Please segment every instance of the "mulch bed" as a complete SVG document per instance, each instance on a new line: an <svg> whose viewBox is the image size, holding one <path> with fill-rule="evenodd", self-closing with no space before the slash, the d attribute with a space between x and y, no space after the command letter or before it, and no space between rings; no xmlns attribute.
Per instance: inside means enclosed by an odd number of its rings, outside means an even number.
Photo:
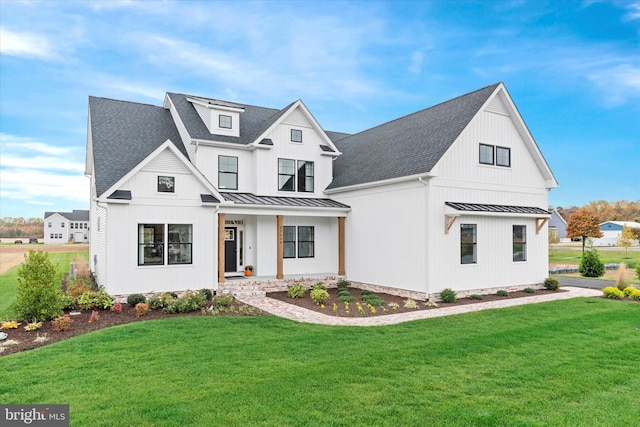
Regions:
<svg viewBox="0 0 640 427"><path fill-rule="evenodd" d="M24 331L25 321L16 329L0 330L8 335L5 341L0 341L0 345L5 350L0 349L0 357L6 355L39 347L99 329L122 324L158 319L188 316L202 316L201 312L174 314L164 310L150 310L145 316L137 317L134 309L127 304L122 304L122 312L118 313L108 310L99 310L99 320L89 323L92 311L84 311L76 310L81 314L70 316L73 321L68 331L55 332L50 321L44 321L42 327L35 331ZM49 340L42 342L33 342L39 336L45 336L45 333ZM11 345L1 345L10 339L19 343ZM267 314L260 311L255 311L254 316ZM216 316L227 316L235 314L220 313ZM237 306L243 305L236 302ZM2 319L0 323L6 320Z"/></svg>
<svg viewBox="0 0 640 427"><path fill-rule="evenodd" d="M499 300L527 297L557 292L567 292L562 290L552 291L544 289L538 290L534 293L527 293L523 291L509 292L508 296L498 296L494 294L483 295L483 299L479 300L467 298L460 298L454 303L446 303L438 302L438 307L429 307L422 301L416 301L419 308L406 308L405 305L407 298L389 294L381 293L374 293L384 301L384 305L379 307L375 307L376 313L372 313L367 304L360 299L362 290L349 287L351 295L357 300L349 304L349 313L346 312L344 302L338 301L337 288L327 289L330 297L325 303L323 308L311 301L308 290L304 298L299 298L293 299L288 296L286 291L269 293L266 295L268 297L288 303L331 316L344 317L351 317L376 316L412 312L418 310L436 310L440 308L463 305L482 303ZM364 314L357 309L356 301L360 303L364 310ZM392 302L398 305L397 310L393 310L389 307Z"/></svg>

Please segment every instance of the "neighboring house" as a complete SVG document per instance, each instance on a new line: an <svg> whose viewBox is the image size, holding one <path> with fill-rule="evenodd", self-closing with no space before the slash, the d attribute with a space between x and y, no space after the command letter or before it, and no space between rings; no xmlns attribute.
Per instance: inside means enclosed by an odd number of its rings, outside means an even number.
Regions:
<svg viewBox="0 0 640 427"><path fill-rule="evenodd" d="M402 294L425 298L449 287L462 293L474 290L539 285L548 275L547 222L552 214L546 208L548 191L558 184L503 84L498 83L354 135L324 131L300 99L279 110L167 92L163 107L90 97L86 171L91 181L91 225L90 264L97 281L112 294L208 288L216 289L231 276L242 275L245 266L252 265L256 276L275 279L323 274L345 276L354 283L392 288Z"/></svg>
<svg viewBox="0 0 640 427"><path fill-rule="evenodd" d="M618 239L622 233L624 225L625 226L638 229L640 227L640 223L629 221L607 221L600 224L600 229L604 236L600 238L593 238L593 246L617 246ZM633 240L631 245L637 246L639 241Z"/></svg>
<svg viewBox="0 0 640 427"><path fill-rule="evenodd" d="M74 210L71 212L45 212L44 217L44 244L50 244L73 243L88 243L90 234L89 225L89 210Z"/></svg>
<svg viewBox="0 0 640 427"><path fill-rule="evenodd" d="M558 234L560 243L566 243L572 240L566 236L566 231L567 223L565 220L555 208L551 213L551 216L548 224L549 230L556 230Z"/></svg>

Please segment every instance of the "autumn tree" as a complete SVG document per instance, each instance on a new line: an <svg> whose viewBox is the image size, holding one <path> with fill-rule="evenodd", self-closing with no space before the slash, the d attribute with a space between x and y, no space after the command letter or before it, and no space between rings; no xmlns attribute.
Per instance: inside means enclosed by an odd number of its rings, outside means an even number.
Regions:
<svg viewBox="0 0 640 427"><path fill-rule="evenodd" d="M583 208L576 211L568 220L566 231L567 237L572 238L582 238L582 249L584 254L586 238L591 237L598 238L603 237L603 233L600 230L598 218L593 212L585 208Z"/></svg>
<svg viewBox="0 0 640 427"><path fill-rule="evenodd" d="M621 247L625 247L625 258L628 258L628 249L631 245L634 239L636 241L636 236L631 227L624 225L622 233L619 236L616 244Z"/></svg>

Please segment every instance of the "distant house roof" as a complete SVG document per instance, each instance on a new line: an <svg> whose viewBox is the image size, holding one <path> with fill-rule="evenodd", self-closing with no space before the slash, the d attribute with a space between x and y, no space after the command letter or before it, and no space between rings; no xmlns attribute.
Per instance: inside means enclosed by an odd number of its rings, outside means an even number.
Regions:
<svg viewBox="0 0 640 427"><path fill-rule="evenodd" d="M46 219L54 214L58 214L62 216L70 221L89 221L89 210L74 210L71 212L44 212L44 219Z"/></svg>
<svg viewBox="0 0 640 427"><path fill-rule="evenodd" d="M349 206L330 199L319 198L286 197L276 196L260 196L250 193L237 193L223 192L222 194L225 200L233 202L237 204L269 206L288 206L303 207L326 208L340 208L349 209Z"/></svg>
<svg viewBox="0 0 640 427"><path fill-rule="evenodd" d="M420 174L429 172L453 143L486 101L494 93L500 82L470 93L350 136L335 140L336 147L344 154L334 161L334 179L328 188L336 188Z"/></svg>
<svg viewBox="0 0 640 427"><path fill-rule="evenodd" d="M607 224L612 224L616 226L620 229L623 227L640 228L640 223L631 221L606 221L600 224L599 224L601 229L605 229Z"/></svg>
<svg viewBox="0 0 640 427"><path fill-rule="evenodd" d="M101 195L168 139L187 157L187 153L169 111L161 107L144 104L94 97L89 97L89 108L94 167L94 173L97 196Z"/></svg>
<svg viewBox="0 0 640 427"><path fill-rule="evenodd" d="M550 215L551 211L536 207L518 206L502 205L480 204L452 202L445 202L445 205L459 211L496 213L515 214L527 214L546 215Z"/></svg>

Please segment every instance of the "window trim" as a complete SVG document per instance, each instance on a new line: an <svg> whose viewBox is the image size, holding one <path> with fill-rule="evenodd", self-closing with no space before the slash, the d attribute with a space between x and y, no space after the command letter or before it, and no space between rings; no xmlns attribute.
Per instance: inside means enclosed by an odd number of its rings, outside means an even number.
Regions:
<svg viewBox="0 0 640 427"><path fill-rule="evenodd" d="M295 259L297 256L297 240L296 242L297 236L297 231L296 226L283 226L283 259ZM286 252L284 248L287 244L292 245L292 249L293 255L291 256L285 256ZM287 236L285 229L293 229L293 232L291 234L294 240L286 240Z"/></svg>
<svg viewBox="0 0 640 427"><path fill-rule="evenodd" d="M504 167L509 168L511 167L511 147L500 146L482 143L479 143L479 164L483 165ZM483 148L489 148L491 151L491 162L487 161L483 161ZM499 161L499 157L498 153L502 150L506 151L507 155L507 161L506 163Z"/></svg>
<svg viewBox="0 0 640 427"><path fill-rule="evenodd" d="M218 116L218 127L221 129L233 129L233 125L232 116L228 115L220 114ZM228 117L228 126L224 126L222 120L223 118L227 119Z"/></svg>
<svg viewBox="0 0 640 427"><path fill-rule="evenodd" d="M495 149L495 162L496 166L505 167L511 167L511 149L508 147L496 146ZM503 164L499 162L500 157L498 154L499 149L500 150L505 150L508 154L508 160L507 164Z"/></svg>
<svg viewBox="0 0 640 427"><path fill-rule="evenodd" d="M315 226L298 226L297 234L298 244L297 242L298 254L298 258L315 258ZM304 243L310 244L310 252L309 250L310 255L306 255L302 256L300 255L302 251L300 246ZM308 234L311 240L302 240L301 235L301 229L304 229L307 228L311 231Z"/></svg>
<svg viewBox="0 0 640 427"><path fill-rule="evenodd" d="M473 265L477 264L477 224L460 224L460 263L464 265ZM463 228L468 228L472 227L473 231L472 240L471 242L463 242ZM465 247L471 245L472 250L471 253L472 257L472 261L465 261L465 253Z"/></svg>
<svg viewBox="0 0 640 427"><path fill-rule="evenodd" d="M157 193L175 193L175 176L171 176L157 175Z"/></svg>
<svg viewBox="0 0 640 427"><path fill-rule="evenodd" d="M188 265L193 263L193 224L167 224L167 265ZM187 232L188 241L171 242L171 233L175 232L175 227L184 227L188 227L188 234ZM188 247L188 261L178 261L176 257L174 256L175 259L172 262L172 256L171 251L173 245L174 248L177 244L180 248L178 253L181 253L183 245ZM184 236L179 234L179 237L181 238ZM173 231L170 229L174 227Z"/></svg>
<svg viewBox="0 0 640 427"><path fill-rule="evenodd" d="M315 165L313 161L298 160L296 169L297 175L296 177L297 181L297 191L300 192L314 193L315 171ZM309 169L311 169L311 175L307 175ZM301 169L301 164L302 166L305 169ZM306 188L310 185L310 189ZM310 164L310 168L308 167Z"/></svg>
<svg viewBox="0 0 640 427"><path fill-rule="evenodd" d="M296 171L297 173L296 165L296 161L293 159L282 158L278 158L278 191L296 192ZM292 162L293 166L293 171L291 174L283 173L281 171L281 162L285 162L283 161ZM292 179L292 188L290 189L284 188L284 185L281 185L281 177L290 177L285 182L285 184L289 183Z"/></svg>
<svg viewBox="0 0 640 427"><path fill-rule="evenodd" d="M218 188L228 190L238 190L238 156L234 156L218 155ZM223 170L221 163L222 158L235 159L235 172ZM221 186L221 176L231 176L235 176L235 187Z"/></svg>
<svg viewBox="0 0 640 427"><path fill-rule="evenodd" d="M290 138L291 142L300 143L304 142L303 141L303 133L301 129L293 129L292 127L290 134ZM296 137L293 136L296 135Z"/></svg>
<svg viewBox="0 0 640 427"><path fill-rule="evenodd" d="M165 252L165 245L164 238L166 230L165 224L155 223L138 223L137 231L138 235L138 251L137 249L138 266L157 266L166 264L164 256ZM147 258L145 249L149 249L153 251L159 252L160 258L160 262L145 262L146 258ZM146 229L154 230L153 241L145 241ZM157 240L155 228L160 226L162 231L161 240Z"/></svg>
<svg viewBox="0 0 640 427"><path fill-rule="evenodd" d="M193 265L193 224L148 223L137 223L138 243L138 251L137 249L138 266L144 267L149 266ZM182 262L172 261L170 250L172 245L179 245L181 246L188 245L189 250L188 261ZM170 228L177 226L189 226L189 231L187 235L189 241L174 242L170 241ZM155 248L159 253L160 257L160 261L152 263L145 263L145 255L144 248ZM154 231L154 239L160 238L161 239L147 242L144 241L145 233L144 229L154 229L157 227L162 229L161 236L157 236Z"/></svg>
<svg viewBox="0 0 640 427"><path fill-rule="evenodd" d="M527 229L526 225L513 224L512 229L512 262L527 262ZM522 241L518 242L516 240L516 229L517 227L522 229ZM521 245L521 251L516 252L516 245ZM523 254L521 259L517 259L516 256L517 253Z"/></svg>
<svg viewBox="0 0 640 427"><path fill-rule="evenodd" d="M495 163L495 157L494 146L492 145L480 143L479 146L479 163L483 165L494 165ZM490 148L491 150L491 162L483 161L482 150L484 148Z"/></svg>

